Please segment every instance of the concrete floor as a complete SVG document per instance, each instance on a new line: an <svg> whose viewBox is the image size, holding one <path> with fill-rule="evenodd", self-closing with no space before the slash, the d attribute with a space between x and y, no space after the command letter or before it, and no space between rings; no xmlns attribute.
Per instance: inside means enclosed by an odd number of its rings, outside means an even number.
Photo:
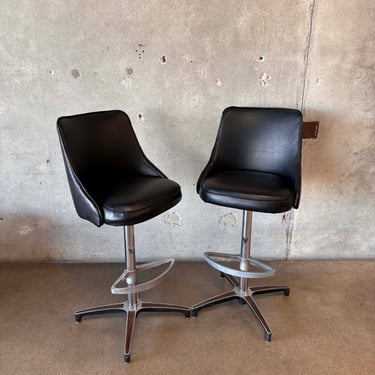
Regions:
<svg viewBox="0 0 375 375"><path fill-rule="evenodd" d="M119 264L18 264L0 266L0 374L152 374L375 374L375 261L291 261L287 262L272 262L277 271L270 284L287 284L292 288L289 298L281 294L258 296L257 301L273 331L272 342L266 343L260 326L246 307L233 301L201 311L198 318L187 320L180 314L143 313L138 316L133 341L132 362L126 366L123 362L124 317L120 315L84 319L79 325L74 322L73 313L75 309L122 300L120 296L112 296L108 288L123 269ZM230 285L205 263L177 263L164 283L154 290L143 293L143 300L160 301L190 305L225 289ZM254 284L261 284L261 280L255 280Z"/></svg>

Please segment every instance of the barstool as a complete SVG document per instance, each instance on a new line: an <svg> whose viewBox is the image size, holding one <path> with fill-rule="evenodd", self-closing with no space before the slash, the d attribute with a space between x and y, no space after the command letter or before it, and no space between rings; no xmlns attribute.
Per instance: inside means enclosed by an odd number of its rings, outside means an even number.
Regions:
<svg viewBox="0 0 375 375"><path fill-rule="evenodd" d="M217 205L243 210L242 238L240 254L209 252L204 253L205 260L230 282L233 289L204 300L192 306L192 316L196 317L201 309L233 299L239 299L241 304L247 304L263 328L266 342L271 340L272 332L253 298L254 295L276 292L283 292L287 297L291 289L287 286L249 286L249 280L255 278L266 278L274 275L274 269L263 262L252 258L250 253L252 218L252 212L279 213L298 208L301 188L301 146L302 116L299 110L279 108L260 108L230 107L224 110L215 144L209 161L198 180L197 191L203 201Z"/></svg>
<svg viewBox="0 0 375 375"><path fill-rule="evenodd" d="M159 285L172 268L175 259L170 258L140 265L136 264L134 233L134 225L150 219L176 205L181 199L180 186L168 178L146 158L137 140L128 116L123 111L113 110L62 117L57 120L57 127L69 184L75 207L78 215L99 227L104 224L124 227L125 253L125 270L113 284L110 291L114 294L127 294L127 300L123 302L99 306L81 310L75 312L75 320L79 323L83 317L101 314L126 313L124 360L128 364L131 354L131 344L136 318L139 312L179 312L184 314L187 319L190 315L190 309L185 306L152 302L144 302L137 297L139 293ZM158 276L139 283L139 276L142 272L147 275L147 271L157 267L164 268Z"/></svg>

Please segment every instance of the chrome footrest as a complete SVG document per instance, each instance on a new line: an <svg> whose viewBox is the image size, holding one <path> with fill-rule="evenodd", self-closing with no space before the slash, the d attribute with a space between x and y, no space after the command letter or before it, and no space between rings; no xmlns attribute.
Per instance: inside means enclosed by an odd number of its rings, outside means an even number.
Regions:
<svg viewBox="0 0 375 375"><path fill-rule="evenodd" d="M124 271L114 283L111 287L111 294L129 294L138 293L143 291L148 290L160 284L162 280L171 270L175 262L174 258L169 258L147 263L136 266L136 271L130 271L126 268ZM136 280L134 280L135 275L141 272L155 268L165 264L169 264L169 266L160 274L154 278L145 282L139 284L135 284ZM120 287L117 285L121 283L125 283L126 287Z"/></svg>
<svg viewBox="0 0 375 375"><path fill-rule="evenodd" d="M221 272L237 277L242 278L264 278L274 276L275 272L272 267L258 260L251 258L242 258L240 255L223 253L211 252L205 252L204 255L205 260L214 268ZM232 265L228 266L227 263L232 263Z"/></svg>

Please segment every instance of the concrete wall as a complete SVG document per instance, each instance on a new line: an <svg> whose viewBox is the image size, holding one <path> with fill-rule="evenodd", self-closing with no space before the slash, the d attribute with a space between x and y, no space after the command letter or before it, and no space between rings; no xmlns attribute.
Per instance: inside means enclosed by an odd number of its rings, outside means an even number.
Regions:
<svg viewBox="0 0 375 375"><path fill-rule="evenodd" d="M304 142L303 192L300 210L281 215L254 214L253 255L265 258L375 258L374 139L374 35L375 3L370 0L231 1L164 0L129 1L31 0L1 0L0 7L0 261L117 261L123 259L121 228L97 227L76 217L70 196L55 128L57 116L107 109L123 109L128 113L145 152L167 175L182 184L183 201L167 213L136 227L137 259L158 258L162 255L188 259L200 258L203 252L210 250L237 252L240 244L241 212L204 204L195 193L195 183L209 156L215 138L222 109L231 105L256 106L282 106L303 109L306 120L320 120L321 126L318 140Z"/></svg>

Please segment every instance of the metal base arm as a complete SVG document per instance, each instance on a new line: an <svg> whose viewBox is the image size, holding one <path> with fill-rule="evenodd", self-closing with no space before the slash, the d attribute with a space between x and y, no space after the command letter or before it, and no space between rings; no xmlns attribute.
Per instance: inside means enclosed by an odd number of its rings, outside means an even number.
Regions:
<svg viewBox="0 0 375 375"><path fill-rule="evenodd" d="M271 341L272 332L257 305L253 297L253 295L277 292L283 292L285 296L288 296L290 292L290 288L287 286L263 286L249 287L244 293L240 287L240 282L232 276L227 274L222 273L221 276L226 277L233 287L233 289L219 294L213 297L204 300L196 304L191 307L192 317L197 317L200 310L208 307L234 299L239 299L240 304L247 304L247 305L253 313L258 321L261 325L264 331L264 336L266 341Z"/></svg>
<svg viewBox="0 0 375 375"><path fill-rule="evenodd" d="M190 317L190 309L185 306L164 303L144 302L138 299L136 305L129 307L128 301L120 303L104 305L81 310L75 312L75 319L77 323L80 323L83 317L97 315L119 313L126 313L125 341L124 350L124 362L129 364L131 353L131 343L135 324L135 320L138 314L138 313L146 311L151 312L179 312L185 315L185 319Z"/></svg>

